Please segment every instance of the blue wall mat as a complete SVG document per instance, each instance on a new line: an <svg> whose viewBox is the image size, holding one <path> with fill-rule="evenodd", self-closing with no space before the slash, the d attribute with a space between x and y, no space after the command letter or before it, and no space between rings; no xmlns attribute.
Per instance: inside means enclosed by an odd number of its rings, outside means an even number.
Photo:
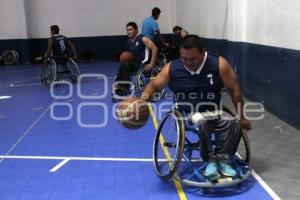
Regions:
<svg viewBox="0 0 300 200"><path fill-rule="evenodd" d="M297 116L300 112L300 108L299 104L300 100L300 86L298 79L300 76L300 70L299 66L300 60L300 51L282 48L239 42L234 42L223 40L218 40L202 38L204 43L206 46L208 51L212 51L227 58L231 64L236 70L245 96L249 99L263 103L266 109L285 121L299 129L300 127L300 118Z"/></svg>

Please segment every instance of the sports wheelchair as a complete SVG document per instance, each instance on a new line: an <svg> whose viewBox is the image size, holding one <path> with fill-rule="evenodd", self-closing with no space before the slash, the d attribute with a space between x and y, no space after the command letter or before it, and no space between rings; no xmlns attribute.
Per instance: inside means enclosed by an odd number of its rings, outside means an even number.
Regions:
<svg viewBox="0 0 300 200"><path fill-rule="evenodd" d="M168 61L164 53L160 52L158 55L157 62L150 71L146 71L144 63L140 65L138 71L134 73L130 73L131 81L122 81L114 82L113 87L113 88L118 84L123 84L128 86L129 90L123 95L120 95L116 94L113 90L112 95L112 99L115 103L115 101L124 99L129 96L134 96L132 95L138 96L142 93L148 83L157 76L157 74L161 71L163 67ZM163 88L160 92L156 92L153 97L153 101L159 101L162 97L164 93L164 89Z"/></svg>
<svg viewBox="0 0 300 200"><path fill-rule="evenodd" d="M173 178L186 185L202 188L203 194L210 188L224 187L236 185L240 186L241 183L250 176L252 170L249 165L250 159L250 148L246 130L242 129L237 129L242 131L240 141L239 141L236 153L230 158L231 166L237 171L237 175L231 178L223 176L213 183L206 177L203 174L207 164L199 155L200 149L200 140L206 139L203 133L203 127L199 130L198 126L194 125L190 120L188 115L174 107L164 115L161 121L156 133L153 145L153 155L154 165L156 173L162 180L166 181ZM236 122L236 128L238 124L237 116L229 109L223 105L222 112L222 116L228 117ZM215 147L214 136L212 131L212 146ZM207 119L212 116L207 116L203 119ZM204 112L202 116L206 116Z"/></svg>
<svg viewBox="0 0 300 200"><path fill-rule="evenodd" d="M56 58L48 58L45 63L43 63L41 68L40 75L41 84L44 86L48 86L54 81L64 78L68 78L73 82L77 82L77 78L79 77L80 73L79 69L76 63L72 58L68 57L58 57Z"/></svg>

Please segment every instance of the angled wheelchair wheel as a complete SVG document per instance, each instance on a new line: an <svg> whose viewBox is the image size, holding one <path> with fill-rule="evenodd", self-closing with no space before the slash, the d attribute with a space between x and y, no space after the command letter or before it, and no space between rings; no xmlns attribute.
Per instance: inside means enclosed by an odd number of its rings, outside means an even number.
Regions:
<svg viewBox="0 0 300 200"><path fill-rule="evenodd" d="M154 141L153 150L153 155L154 165L157 175L165 181L173 177L177 170L180 164L182 157L184 149L185 137L185 128L183 119L181 114L178 110L174 109L166 114L162 120L157 131Z"/></svg>
<svg viewBox="0 0 300 200"><path fill-rule="evenodd" d="M150 79L155 79L155 77L161 70L162 69L157 66L154 66L150 72L145 70L145 67L139 67L141 68L137 71L136 78L136 88L138 93L141 94L145 88L147 84L152 80ZM162 89L162 90L153 94L153 100L155 101L159 101L163 95L164 93L164 89Z"/></svg>
<svg viewBox="0 0 300 200"><path fill-rule="evenodd" d="M236 160L241 163L249 164L250 163L250 159L251 155L250 147L247 130L243 129L241 129L241 138L237 148L236 156ZM236 118L237 118L236 114L229 109L228 107L224 106L223 105L223 110L224 112L229 114L231 117Z"/></svg>
<svg viewBox="0 0 300 200"><path fill-rule="evenodd" d="M136 88L140 94L143 91L149 80L149 78L147 77L145 77L145 68L143 67L139 67L141 68L137 71L136 78L136 84L137 88Z"/></svg>
<svg viewBox="0 0 300 200"><path fill-rule="evenodd" d="M14 64L18 63L19 59L19 53L15 50L11 50L13 51L15 60L14 59Z"/></svg>
<svg viewBox="0 0 300 200"><path fill-rule="evenodd" d="M251 153L250 148L249 141L247 133L248 132L244 129L242 129L242 136L238 146L236 154L238 163L239 161L243 161L241 162L248 164L250 163L250 155Z"/></svg>
<svg viewBox="0 0 300 200"><path fill-rule="evenodd" d="M77 80L80 74L80 71L77 64L76 63L72 58L68 58L68 60L66 64L71 76L71 80L74 82L77 82Z"/></svg>
<svg viewBox="0 0 300 200"><path fill-rule="evenodd" d="M6 65L10 65L15 64L16 56L16 55L13 50L9 50L5 51L2 55L3 63Z"/></svg>
<svg viewBox="0 0 300 200"><path fill-rule="evenodd" d="M47 87L48 86L56 79L56 64L54 60L52 59L48 59L45 64L42 65L40 73L40 77L41 83L42 85Z"/></svg>

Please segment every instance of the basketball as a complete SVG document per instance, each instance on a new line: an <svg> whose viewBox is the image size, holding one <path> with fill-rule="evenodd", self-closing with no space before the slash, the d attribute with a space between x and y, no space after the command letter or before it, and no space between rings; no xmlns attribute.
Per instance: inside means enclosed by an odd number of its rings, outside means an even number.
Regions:
<svg viewBox="0 0 300 200"><path fill-rule="evenodd" d="M131 52L127 51L125 51L121 53L120 58L120 62L132 62L134 60L134 56Z"/></svg>
<svg viewBox="0 0 300 200"><path fill-rule="evenodd" d="M148 103L144 101L135 97L131 97L129 98L124 100L120 102L117 106L116 110L116 114L118 118L118 121L125 127L131 129L137 129L143 127L146 123L149 117L149 109L147 104Z"/></svg>

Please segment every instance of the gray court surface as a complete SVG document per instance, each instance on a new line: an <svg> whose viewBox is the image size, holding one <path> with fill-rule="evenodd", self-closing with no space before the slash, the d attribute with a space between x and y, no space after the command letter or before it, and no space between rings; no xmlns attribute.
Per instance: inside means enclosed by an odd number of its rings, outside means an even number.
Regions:
<svg viewBox="0 0 300 200"><path fill-rule="evenodd" d="M263 119L258 121L252 121L252 130L248 133L251 147L251 166L282 200L296 200L300 199L300 192L299 194L300 183L300 131L281 120L266 110L265 110ZM233 106L228 95L224 94L224 104Z"/></svg>

